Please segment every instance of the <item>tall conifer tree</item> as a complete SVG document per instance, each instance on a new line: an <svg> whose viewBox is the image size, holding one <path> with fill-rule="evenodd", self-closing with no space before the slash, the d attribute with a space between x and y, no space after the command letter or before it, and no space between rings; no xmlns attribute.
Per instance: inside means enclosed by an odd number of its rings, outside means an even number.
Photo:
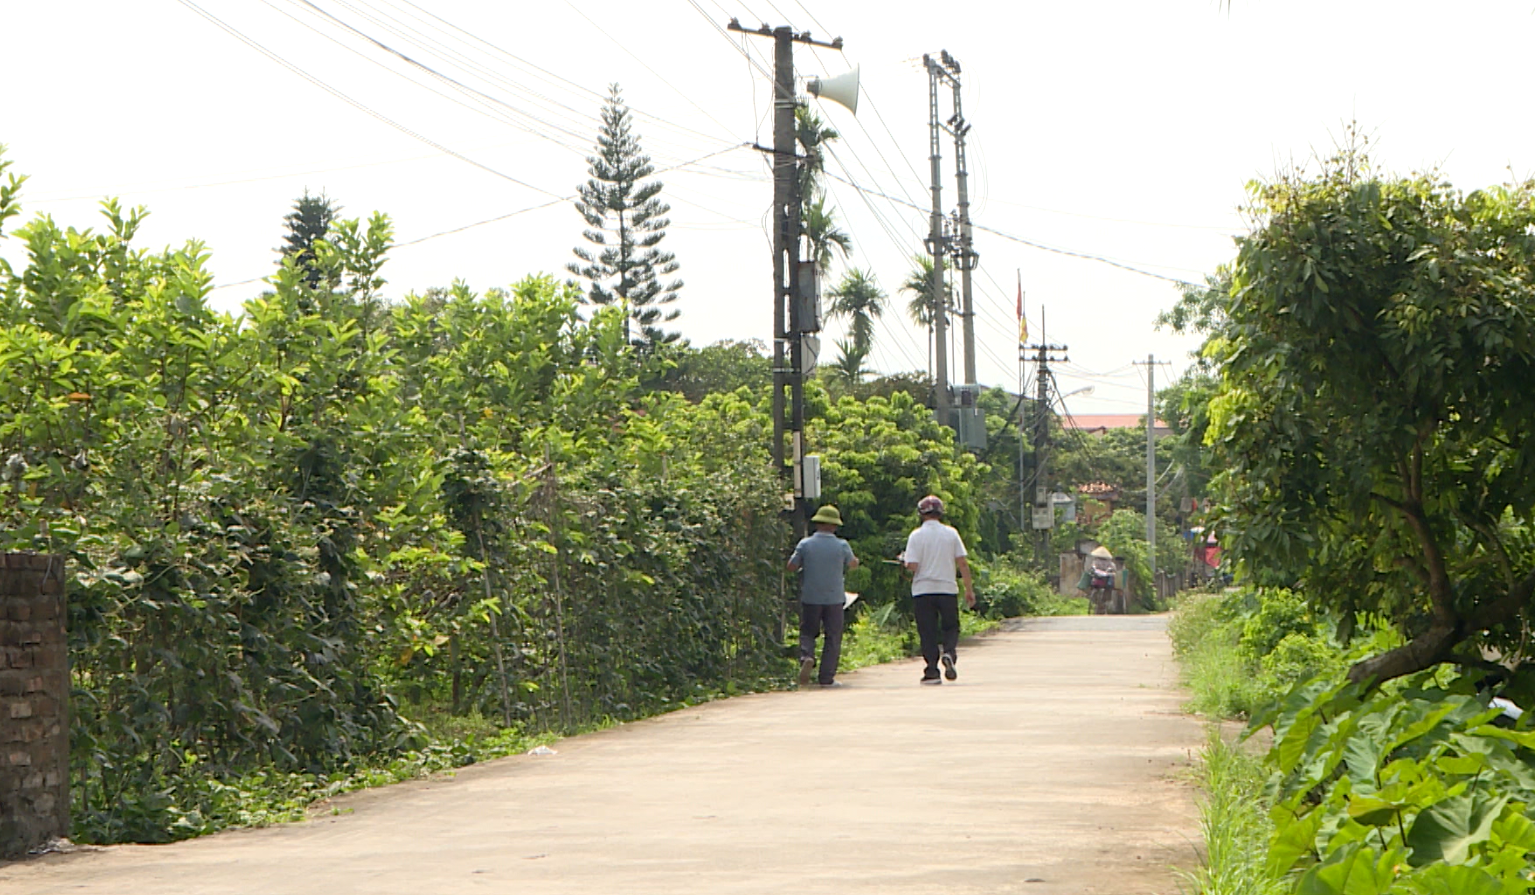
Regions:
<svg viewBox="0 0 1535 895"><path fill-rule="evenodd" d="M632 121L618 85L614 84L602 110L596 155L588 157L590 179L581 188L575 207L589 226L582 234L594 247L572 250L581 263L570 262L567 270L591 282L585 301L600 306L620 304L626 308L625 336L633 344L649 347L676 341L680 333L664 331L661 325L677 319L681 311L667 307L677 300L682 281L661 282L679 269L674 256L657 248L665 236L669 206L658 198L663 186L659 180L645 180L655 171L632 129Z"/></svg>
<svg viewBox="0 0 1535 895"><path fill-rule="evenodd" d="M323 192L317 196L311 195L306 188L302 197L294 203L293 210L284 219L288 231L284 244L279 250L284 257L294 257L297 263L305 272L305 281L312 288L319 288L324 275L315 263L313 245L316 240L326 238L341 209L330 200Z"/></svg>

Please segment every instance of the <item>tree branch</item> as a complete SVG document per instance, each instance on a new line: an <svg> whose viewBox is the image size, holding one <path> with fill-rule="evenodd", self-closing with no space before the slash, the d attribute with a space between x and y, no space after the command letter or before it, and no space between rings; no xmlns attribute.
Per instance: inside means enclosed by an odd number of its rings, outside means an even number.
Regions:
<svg viewBox="0 0 1535 895"><path fill-rule="evenodd" d="M1450 659L1452 650L1462 636L1454 627L1444 627L1437 625L1402 646L1358 662L1349 669L1347 676L1350 682L1376 684L1422 670Z"/></svg>

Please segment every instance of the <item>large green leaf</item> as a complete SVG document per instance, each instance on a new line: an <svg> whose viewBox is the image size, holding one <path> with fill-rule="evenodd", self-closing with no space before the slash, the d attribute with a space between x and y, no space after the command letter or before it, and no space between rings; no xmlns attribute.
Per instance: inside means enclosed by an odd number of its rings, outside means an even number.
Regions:
<svg viewBox="0 0 1535 895"><path fill-rule="evenodd" d="M1379 855L1362 843L1352 843L1328 855L1326 861L1309 869L1302 876L1296 888L1297 895L1384 895L1392 889L1403 855L1398 848Z"/></svg>
<svg viewBox="0 0 1535 895"><path fill-rule="evenodd" d="M1412 874L1410 891L1417 895L1523 895L1529 890L1525 884L1515 882L1506 884L1479 867L1464 865L1435 864Z"/></svg>
<svg viewBox="0 0 1535 895"><path fill-rule="evenodd" d="M1407 844L1411 850L1412 863L1417 867L1440 861L1455 864L1466 861L1473 846L1488 841L1494 823L1509 800L1508 795L1489 796L1479 792L1468 792L1441 800L1425 808L1417 815L1407 833Z"/></svg>

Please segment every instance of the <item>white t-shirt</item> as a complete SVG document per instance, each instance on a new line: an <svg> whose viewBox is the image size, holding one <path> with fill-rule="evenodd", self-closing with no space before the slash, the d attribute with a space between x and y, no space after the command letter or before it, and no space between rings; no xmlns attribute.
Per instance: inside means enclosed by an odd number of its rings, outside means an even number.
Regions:
<svg viewBox="0 0 1535 895"><path fill-rule="evenodd" d="M935 594L959 594L955 560L968 554L957 530L935 519L928 519L909 535L904 554L904 562L917 565L911 585L912 595Z"/></svg>

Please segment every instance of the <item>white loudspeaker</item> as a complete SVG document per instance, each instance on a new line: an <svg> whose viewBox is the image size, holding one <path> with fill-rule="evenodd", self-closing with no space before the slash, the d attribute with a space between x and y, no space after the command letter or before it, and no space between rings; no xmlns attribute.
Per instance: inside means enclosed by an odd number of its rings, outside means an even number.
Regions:
<svg viewBox="0 0 1535 895"><path fill-rule="evenodd" d="M814 78L808 82L807 89L810 94L824 100L834 101L846 107L855 114L858 102L859 68L833 78L827 79Z"/></svg>

